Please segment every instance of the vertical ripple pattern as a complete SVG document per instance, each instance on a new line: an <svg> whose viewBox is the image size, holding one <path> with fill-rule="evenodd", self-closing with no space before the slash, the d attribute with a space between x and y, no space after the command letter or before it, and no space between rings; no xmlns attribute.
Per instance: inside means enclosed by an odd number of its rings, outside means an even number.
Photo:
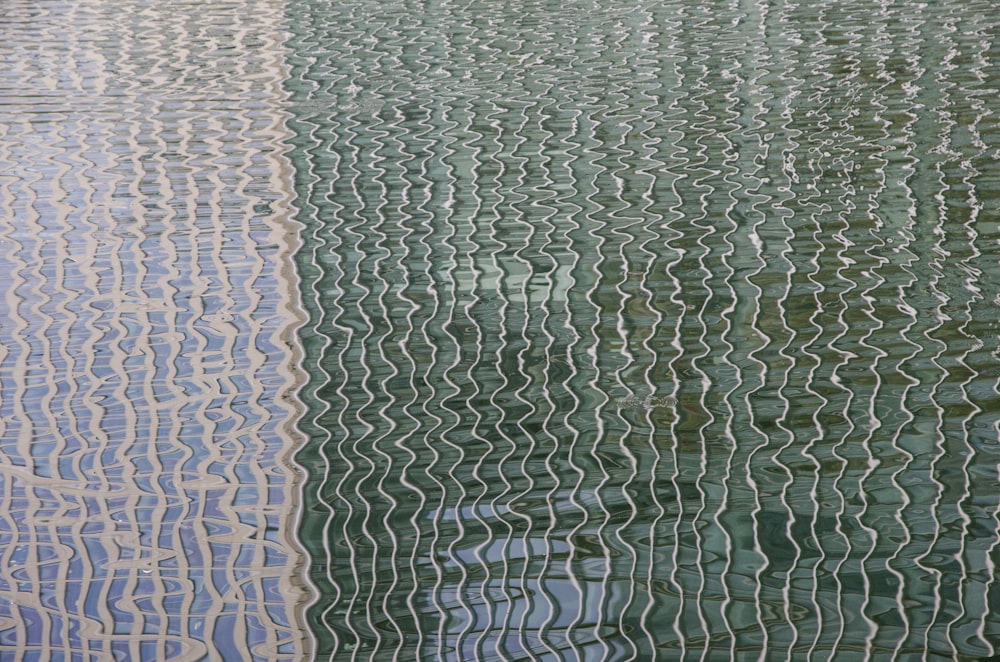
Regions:
<svg viewBox="0 0 1000 662"><path fill-rule="evenodd" d="M285 74L279 2L251 1L207 2L5 1L0 17L0 426L0 656L21 659L110 660L301 659L307 649L301 614L310 597L301 578L303 557L295 542L299 481L290 455L299 444L295 391L300 385L295 329L303 322L291 257L299 235L290 213L292 186L280 81Z"/></svg>
<svg viewBox="0 0 1000 662"><path fill-rule="evenodd" d="M814 660L978 658L1000 653L999 493L1000 145L996 99L1000 82L1000 16L989 2L577 0L345 1L293 3L290 41L297 186L307 230L298 261L310 321L302 331L310 374L304 430L315 442L299 456L310 471L302 533L322 597L308 613L322 659L589 660Z"/></svg>

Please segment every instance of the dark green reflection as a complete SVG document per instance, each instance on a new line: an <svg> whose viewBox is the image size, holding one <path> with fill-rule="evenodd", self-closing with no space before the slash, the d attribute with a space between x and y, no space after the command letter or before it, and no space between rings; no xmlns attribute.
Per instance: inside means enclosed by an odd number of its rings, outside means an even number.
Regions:
<svg viewBox="0 0 1000 662"><path fill-rule="evenodd" d="M312 576L324 597L309 613L323 656L477 659L729 659L766 650L768 658L853 659L858 655L992 656L998 641L997 594L989 568L997 561L997 412L996 125L986 120L998 54L989 36L998 26L987 3L872 8L868 3L640 3L293 3L291 94L300 216L306 227L298 262L311 323L304 328L308 447L298 458L311 472L302 536L314 559Z"/></svg>

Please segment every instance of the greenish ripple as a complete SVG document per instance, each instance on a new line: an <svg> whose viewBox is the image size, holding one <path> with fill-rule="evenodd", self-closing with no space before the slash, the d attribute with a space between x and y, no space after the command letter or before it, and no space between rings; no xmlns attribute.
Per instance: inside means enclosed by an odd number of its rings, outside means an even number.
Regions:
<svg viewBox="0 0 1000 662"><path fill-rule="evenodd" d="M1000 641L1000 594L994 580L998 541L998 209L997 20L989 3L736 2L710 6L684 2L375 3L291 4L290 95L298 203L306 230L297 261L310 322L303 328L307 446L297 458L310 471L301 536L313 559L311 576L322 597L308 614L323 659L838 659L973 658L995 654Z"/></svg>

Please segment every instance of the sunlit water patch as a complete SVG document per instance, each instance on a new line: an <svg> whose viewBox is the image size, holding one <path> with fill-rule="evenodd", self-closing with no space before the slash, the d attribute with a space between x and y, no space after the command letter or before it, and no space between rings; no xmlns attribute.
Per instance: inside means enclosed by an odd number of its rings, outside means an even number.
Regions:
<svg viewBox="0 0 1000 662"><path fill-rule="evenodd" d="M290 206L292 187L280 83L285 74L281 5L276 2L71 2L6 1L0 11L0 473L0 657L7 659L262 659L301 659L309 649L301 613L311 598L302 581L302 554L295 543L298 474L290 459L301 438L295 430L299 354L294 332L302 322L291 256L298 234Z"/></svg>
<svg viewBox="0 0 1000 662"><path fill-rule="evenodd" d="M311 445L299 456L310 472L302 534L322 596L308 615L323 659L916 659L990 656L1000 644L998 437L998 229L1000 133L996 115L1000 19L992 3L751 2L347 2L291 4L290 64L297 193L307 231L297 259L310 320L302 332L310 381L304 393Z"/></svg>

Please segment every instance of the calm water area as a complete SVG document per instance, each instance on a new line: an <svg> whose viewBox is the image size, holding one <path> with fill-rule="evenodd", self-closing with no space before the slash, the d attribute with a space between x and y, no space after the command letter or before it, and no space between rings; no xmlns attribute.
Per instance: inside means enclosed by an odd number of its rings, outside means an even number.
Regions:
<svg viewBox="0 0 1000 662"><path fill-rule="evenodd" d="M0 658L15 660L965 660L1000 656L1000 6L993 1L787 0L427 0L0 0Z"/></svg>

